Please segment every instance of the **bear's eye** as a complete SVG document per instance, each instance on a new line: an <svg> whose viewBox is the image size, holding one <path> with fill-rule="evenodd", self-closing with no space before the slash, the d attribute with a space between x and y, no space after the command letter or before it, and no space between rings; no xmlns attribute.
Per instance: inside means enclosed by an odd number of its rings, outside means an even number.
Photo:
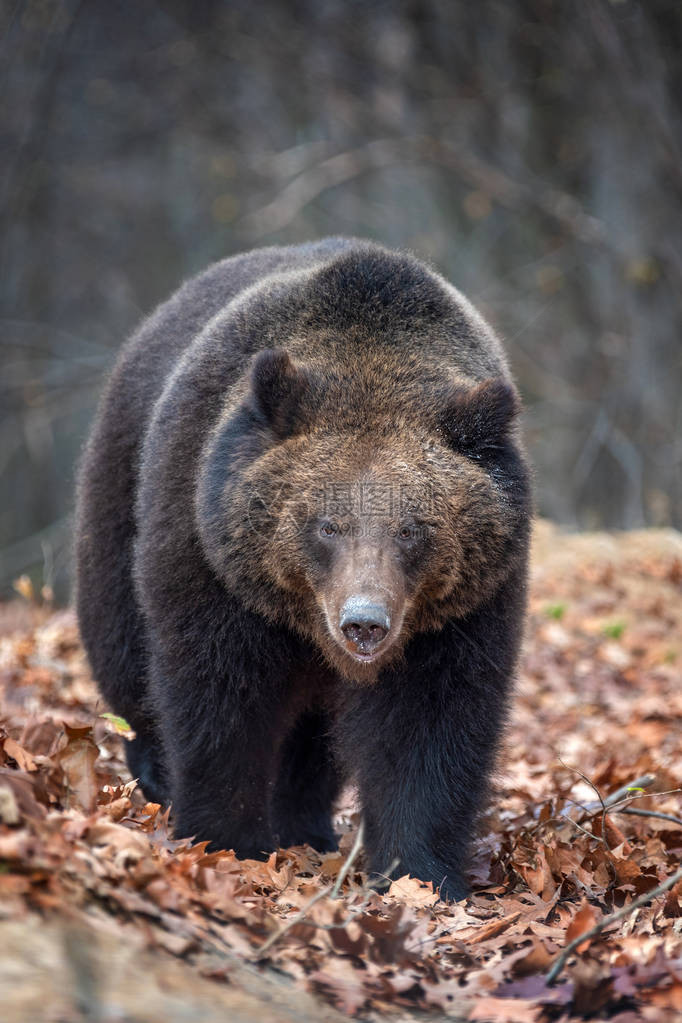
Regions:
<svg viewBox="0 0 682 1023"><path fill-rule="evenodd" d="M324 522L320 528L320 533L325 536L329 537L335 535L337 531L337 527L335 523L329 522Z"/></svg>
<svg viewBox="0 0 682 1023"><path fill-rule="evenodd" d="M403 540L408 540L412 539L413 535L413 531L411 527L407 526L402 526L398 531L398 537Z"/></svg>

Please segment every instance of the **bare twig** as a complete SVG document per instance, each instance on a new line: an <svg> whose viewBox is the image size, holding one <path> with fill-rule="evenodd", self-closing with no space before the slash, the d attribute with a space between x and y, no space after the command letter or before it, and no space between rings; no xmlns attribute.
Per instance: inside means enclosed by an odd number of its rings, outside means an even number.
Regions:
<svg viewBox="0 0 682 1023"><path fill-rule="evenodd" d="M390 885L395 879L392 875L400 863L399 858L395 858L386 870L386 872L375 871L373 876L377 879L369 883L372 888L380 888L385 881Z"/></svg>
<svg viewBox="0 0 682 1023"><path fill-rule="evenodd" d="M633 790L642 789L654 782L654 776L649 774L641 776L622 786L604 798L595 785L584 773L568 765L559 757L559 761L569 770L576 774L589 785L598 797L598 802L585 805L572 801L574 806L578 806L584 813L582 820L592 817L601 809L601 836L595 834L565 812L560 815L539 823L532 830L553 823L568 822L585 835L601 842L609 852L610 848L606 835L606 817L608 812L630 813L645 816L657 817L682 826L682 821L672 816L653 811L638 811L625 807L619 810L617 805L649 794L642 792L633 792ZM613 872L615 881L615 869L611 863L610 868ZM667 793L656 793L656 795L662 795Z"/></svg>
<svg viewBox="0 0 682 1023"><path fill-rule="evenodd" d="M596 840L606 845L607 844L604 838L598 836L592 831L586 828L580 823L567 816L562 819L568 821L575 827L575 828L588 837Z"/></svg>
<svg viewBox="0 0 682 1023"><path fill-rule="evenodd" d="M628 798L638 798L637 794L632 792L632 790L647 787L655 781L655 776L648 774L631 781L606 797L603 801L607 807L611 807L622 800Z"/></svg>
<svg viewBox="0 0 682 1023"><path fill-rule="evenodd" d="M560 952L547 976L547 984L552 985L557 979L573 951L584 942L599 934L612 924L628 916L634 911L670 889L682 879L682 868L681 868L651 891L644 893L629 904L604 917L595 925L575 938Z"/></svg>
<svg viewBox="0 0 682 1023"><path fill-rule="evenodd" d="M592 838L598 838L610 852L610 847L606 835L605 823L607 810L607 804L604 800L599 790L589 778L577 768L570 767L559 757L559 762L566 768L579 776L584 782L590 786L597 796L602 810L601 831L601 839L592 833ZM580 828L576 821L572 821L576 826Z"/></svg>
<svg viewBox="0 0 682 1023"><path fill-rule="evenodd" d="M462 148L425 134L398 138L374 139L359 147L329 156L301 172L266 205L245 215L239 226L251 237L257 237L280 230L292 222L304 208L327 191L368 172L399 164L412 163L438 165L455 174L460 180L488 195L502 206L516 212L530 208L538 210L580 241L605 248L622 260L622 254L616 251L605 224L585 210L573 195L554 189L543 182L514 180L499 169Z"/></svg>
<svg viewBox="0 0 682 1023"><path fill-rule="evenodd" d="M352 847L346 860L339 873L335 884L331 892L331 897L336 898L345 879L349 872L351 867L359 852L364 840L364 821L361 821Z"/></svg>
<svg viewBox="0 0 682 1023"><path fill-rule="evenodd" d="M287 920L279 929L269 936L254 954L253 959L261 959L267 951L297 924L304 922L307 914L313 906L327 896L334 898L338 896L342 884L349 872L361 848L364 836L364 822L361 822L352 847L347 858L342 866L334 886L319 890L299 912Z"/></svg>
<svg viewBox="0 0 682 1023"><path fill-rule="evenodd" d="M626 807L615 812L646 817L650 817L667 821L678 826L682 827L682 819L675 816L658 811L630 807Z"/></svg>
<svg viewBox="0 0 682 1023"><path fill-rule="evenodd" d="M654 782L655 777L649 774L642 776L622 786L604 798L592 781L576 768L571 767L558 758L562 765L580 777L591 787L598 797L599 800L585 805L572 801L573 805L579 807L587 817L592 817L600 808L602 812L602 831L604 822L605 811L616 809L617 804L652 794L632 791L645 788ZM562 814L559 819L573 820L566 814ZM669 794L668 792L653 793L658 796Z"/></svg>
<svg viewBox="0 0 682 1023"><path fill-rule="evenodd" d="M539 822L530 829L530 833L553 823L569 823L590 837L600 841L599 837L582 826L580 821L594 816L597 811L602 810L602 831L604 822L604 810L608 811L635 813L628 808L619 809L619 804L626 804L633 800L650 795L662 796L681 791L677 789L654 793L638 792L631 791L637 789L642 789L652 784L655 779L653 775L648 774L640 777L622 786L609 795L603 798L590 779L578 770L569 766L560 760L564 767L580 776L599 795L599 800L588 804L583 804L570 799L571 807L575 807L583 811L584 816L576 820L570 816L570 812L566 810L555 816ZM640 816L662 816L652 811L637 811ZM668 819L675 822L679 819L663 814L661 819Z"/></svg>
<svg viewBox="0 0 682 1023"><path fill-rule="evenodd" d="M622 812L621 807L628 806L632 802L646 797L651 798L660 798L668 795L679 794L682 790L680 787L675 789L658 791L653 793L641 792L634 792L622 799L609 805L609 811Z"/></svg>
<svg viewBox="0 0 682 1023"><path fill-rule="evenodd" d="M265 207L246 214L240 225L250 237L258 237L278 231L290 224L303 209L325 192L370 170L377 170L408 159L411 154L400 144L400 140L379 139L370 141L366 145L331 156L308 168L296 177L273 199Z"/></svg>
<svg viewBox="0 0 682 1023"><path fill-rule="evenodd" d="M253 959L261 959L267 951L289 931L297 924L304 920L305 916L314 905L331 892L331 888L327 887L319 891L299 912L289 919L275 932L268 938L254 954Z"/></svg>

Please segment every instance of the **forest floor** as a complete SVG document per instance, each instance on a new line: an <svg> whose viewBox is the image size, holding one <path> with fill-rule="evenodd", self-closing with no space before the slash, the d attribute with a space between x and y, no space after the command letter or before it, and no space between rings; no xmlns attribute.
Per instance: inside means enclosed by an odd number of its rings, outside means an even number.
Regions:
<svg viewBox="0 0 682 1023"><path fill-rule="evenodd" d="M669 531L567 535L539 522L535 537L529 622L517 697L494 795L475 849L472 899L448 907L416 879L402 878L383 896L372 891L352 848L358 823L350 793L339 810L340 852L321 856L306 847L278 851L264 864L172 840L165 809L145 802L124 768L121 724L107 717L86 666L72 614L17 601L0 608L0 986L3 1023L95 1020L137 1023L276 1021L452 1019L520 1023L591 1018L662 1023L682 1018L682 882L654 897L648 896L677 871L682 857L682 535ZM562 963L561 949L622 907L625 914L586 939ZM559 963L555 984L547 974Z"/></svg>

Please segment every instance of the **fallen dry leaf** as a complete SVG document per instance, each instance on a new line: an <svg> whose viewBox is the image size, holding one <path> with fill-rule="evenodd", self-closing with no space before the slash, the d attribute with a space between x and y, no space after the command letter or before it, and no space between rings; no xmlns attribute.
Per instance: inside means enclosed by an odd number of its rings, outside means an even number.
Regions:
<svg viewBox="0 0 682 1023"><path fill-rule="evenodd" d="M74 802L84 810L91 811L95 807L99 787L94 768L100 751L93 739L91 726L79 727L65 725L66 743L57 752L54 758L61 767L67 780L70 796L69 803Z"/></svg>
<svg viewBox="0 0 682 1023"><path fill-rule="evenodd" d="M438 894L433 892L432 884L425 884L414 878L406 875L393 881L388 890L388 895L397 899L404 904L415 907L435 905L438 900Z"/></svg>
<svg viewBox="0 0 682 1023"><path fill-rule="evenodd" d="M19 769L25 771L35 771L36 767L35 760L20 744L10 737L6 737L3 743L3 747L5 754L16 762Z"/></svg>
<svg viewBox="0 0 682 1023"><path fill-rule="evenodd" d="M598 921L598 916L592 907L584 900L577 912L574 916L566 931L566 944L570 943L584 933L590 930ZM589 939L583 943L577 946L577 952L583 952L589 945Z"/></svg>
<svg viewBox="0 0 682 1023"><path fill-rule="evenodd" d="M472 1021L484 1021L484 1023L534 1023L539 1019L542 1009L536 1002L525 999L508 999L487 996L479 999L467 1018Z"/></svg>

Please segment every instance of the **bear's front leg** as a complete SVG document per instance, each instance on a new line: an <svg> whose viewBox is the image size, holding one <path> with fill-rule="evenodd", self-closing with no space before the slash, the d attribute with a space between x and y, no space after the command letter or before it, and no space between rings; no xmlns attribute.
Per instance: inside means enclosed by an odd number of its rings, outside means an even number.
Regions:
<svg viewBox="0 0 682 1023"><path fill-rule="evenodd" d="M150 681L150 692L164 746L175 836L210 841L212 849L234 849L239 858L259 858L275 849L276 843L271 824L271 807L281 743L287 731L292 713L285 671L256 644L252 647L242 618L241 624L212 634L208 621L202 634L181 635L154 637ZM261 641L267 628L264 622L259 634Z"/></svg>
<svg viewBox="0 0 682 1023"><path fill-rule="evenodd" d="M250 714L235 714L210 720L208 714L174 703L163 705L161 721L169 766L170 795L174 833L177 838L193 838L197 841L210 841L210 850L233 849L239 858L259 858L276 848L269 820L274 774L273 751L278 737Z"/></svg>
<svg viewBox="0 0 682 1023"><path fill-rule="evenodd" d="M365 824L365 845L372 873L399 877L407 873L433 884L444 899L462 899L469 891L466 875L470 842L477 814L483 809L487 787L504 718L516 650L515 635L499 619L494 630L477 629L475 617L466 623L451 623L441 633L417 636L407 648L404 664L384 670L374 686L348 690L345 707L338 724L340 749L357 779Z"/></svg>

